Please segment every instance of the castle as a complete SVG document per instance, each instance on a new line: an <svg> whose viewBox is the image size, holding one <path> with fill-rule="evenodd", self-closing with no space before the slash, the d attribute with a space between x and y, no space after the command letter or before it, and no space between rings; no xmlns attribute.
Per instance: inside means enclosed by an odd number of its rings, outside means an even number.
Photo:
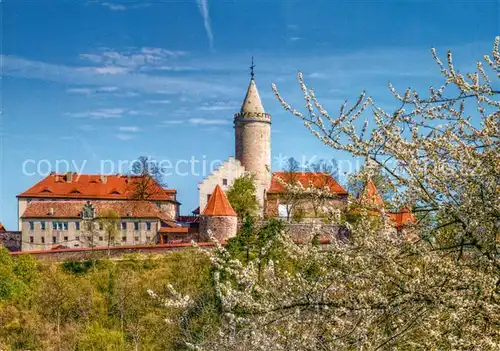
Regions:
<svg viewBox="0 0 500 351"><path fill-rule="evenodd" d="M271 115L265 112L255 81L252 67L251 78L240 111L234 115L235 141L234 145L235 157L230 157L217 169L198 184L199 198L199 208L195 210L196 216L180 216L176 189L166 189L151 179L144 180L141 176L121 175L51 174L27 190L18 195L18 217L23 251L44 250L59 248L79 248L118 245L124 246L151 245L196 241L205 242L210 240L210 233L221 242L235 236L238 228L238 218L225 194L237 178L249 174L253 175L260 217L280 217L289 221L300 212L303 219L319 218L325 215L323 208L334 208L347 209L348 192L330 175L322 172L271 172ZM292 200L288 197L286 184L298 184L303 188L316 188L324 190L329 194L319 204L314 202L312 197L302 194ZM392 221L401 226L412 219L404 212L390 215ZM117 218L111 231L103 216L112 211ZM134 196L139 184L142 189L146 183L148 198L138 198ZM301 238L311 230L304 225L297 237ZM371 196L376 194L376 190L369 188ZM91 223L91 230L84 228Z"/></svg>

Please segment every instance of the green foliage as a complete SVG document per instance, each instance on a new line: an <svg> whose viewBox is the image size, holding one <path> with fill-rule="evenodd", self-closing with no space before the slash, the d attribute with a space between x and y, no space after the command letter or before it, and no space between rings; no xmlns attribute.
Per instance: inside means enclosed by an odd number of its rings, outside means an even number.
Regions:
<svg viewBox="0 0 500 351"><path fill-rule="evenodd" d="M72 261L64 263L38 262L28 255L11 257L3 248L0 253L0 349L61 350L170 350L183 348L182 340L189 338L196 340L214 337L220 318L220 309L212 284L210 263L207 256L195 249L191 249L154 256L138 255L126 255L117 260L103 259L99 261ZM194 302L193 306L181 316L179 312L165 310L165 305L147 295L150 288L159 295L168 297L166 288L169 284L183 294L190 295ZM166 324L166 319L174 322Z"/></svg>
<svg viewBox="0 0 500 351"><path fill-rule="evenodd" d="M36 283L38 274L36 261L34 261L30 255L21 255L15 260L10 256L6 248L0 248L0 301L5 300L16 300L24 296L26 297L30 295L31 290Z"/></svg>
<svg viewBox="0 0 500 351"><path fill-rule="evenodd" d="M62 265L63 268L66 272L71 273L76 275L83 274L87 273L90 269L94 267L99 261L90 259L91 260L77 261L65 261Z"/></svg>
<svg viewBox="0 0 500 351"><path fill-rule="evenodd" d="M303 221L306 215L306 211L301 207L299 206L295 208L292 213L292 221L296 223L299 223Z"/></svg>
<svg viewBox="0 0 500 351"><path fill-rule="evenodd" d="M109 329L97 324L90 324L82 334L78 343L78 350L87 351L119 351L125 349L126 347L125 335L120 331Z"/></svg>
<svg viewBox="0 0 500 351"><path fill-rule="evenodd" d="M227 192L227 197L231 205L237 214L239 218L245 218L249 216L255 216L259 207L258 202L256 198L256 188L254 183L254 179L252 175L245 175L235 179L233 184Z"/></svg>
<svg viewBox="0 0 500 351"><path fill-rule="evenodd" d="M281 220L277 219L271 218L262 226L258 227L253 217L247 217L242 225L241 229L235 237L228 240L227 249L233 258L237 258L242 262L247 264L255 258L259 258L260 262L267 262L271 259L276 259L279 255L279 241L275 239L284 231L285 225Z"/></svg>

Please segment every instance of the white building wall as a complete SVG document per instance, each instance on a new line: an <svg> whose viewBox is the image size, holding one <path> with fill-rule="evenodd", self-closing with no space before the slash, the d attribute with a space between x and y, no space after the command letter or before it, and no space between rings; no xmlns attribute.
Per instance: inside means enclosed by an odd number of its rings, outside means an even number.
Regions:
<svg viewBox="0 0 500 351"><path fill-rule="evenodd" d="M89 231L85 229L84 223L80 220L74 219L22 219L22 251L39 250L49 250L55 245L62 245L71 248L85 248L90 246L90 241L87 239L90 235ZM156 236L160 225L160 221L155 219L120 219L118 223L118 229L114 236L114 240L111 244L112 246L129 245L137 245L152 244L156 243ZM99 230L99 222L96 220L94 224L96 229L93 233L93 246L98 247L104 247L108 245L107 237L104 230ZM56 230L53 229L53 222L68 222L68 229ZM137 231L134 228L134 222L139 222L139 227ZM146 222L151 222L151 227L148 232ZM80 222L80 230L76 230L76 222ZM126 230L122 230L122 222L126 222ZM45 230L42 230L41 222L45 222ZM30 230L30 222L33 222L34 229ZM125 237L125 242L121 239Z"/></svg>
<svg viewBox="0 0 500 351"><path fill-rule="evenodd" d="M200 213L202 213L208 201L208 195L211 195L217 183L226 192L234 182L234 180L244 175L245 173L245 169L240 162L233 157L231 157L220 166L220 167L198 184Z"/></svg>

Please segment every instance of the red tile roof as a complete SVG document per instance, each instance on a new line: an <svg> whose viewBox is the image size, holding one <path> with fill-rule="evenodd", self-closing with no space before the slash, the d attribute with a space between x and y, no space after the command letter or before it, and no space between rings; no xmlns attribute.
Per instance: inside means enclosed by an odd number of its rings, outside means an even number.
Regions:
<svg viewBox="0 0 500 351"><path fill-rule="evenodd" d="M187 227L161 227L159 230L160 233L187 233L189 232L189 228Z"/></svg>
<svg viewBox="0 0 500 351"><path fill-rule="evenodd" d="M357 195L359 200L360 199L366 203L367 204L375 206L384 206L384 202L380 195L379 194L374 183L370 180L368 180L361 193Z"/></svg>
<svg viewBox="0 0 500 351"><path fill-rule="evenodd" d="M283 183L298 182L305 188L311 188L309 187L322 188L327 187L331 193L335 193L341 195L348 195L347 191L329 174L320 172L296 172L292 173L288 172L275 172L273 175L268 193L281 193L285 192L285 187Z"/></svg>
<svg viewBox="0 0 500 351"><path fill-rule="evenodd" d="M141 180L141 176L115 175L110 175L106 176L85 174L70 173L66 174L51 174L24 192L18 195L18 197L41 198L62 198L83 199L120 200L133 198L137 182ZM175 201L176 190L172 189L164 189L157 182L153 181L147 184L148 188L148 193L152 194L149 200L169 201Z"/></svg>
<svg viewBox="0 0 500 351"><path fill-rule="evenodd" d="M145 218L158 219L166 222L172 226L176 226L175 222L155 205L151 202L147 201L101 201L100 200L90 202L96 210L96 216L107 210L115 210L120 218ZM21 217L24 218L81 218L81 213L86 201L81 200L79 201L70 200L68 201L32 201L27 205L26 209Z"/></svg>
<svg viewBox="0 0 500 351"><path fill-rule="evenodd" d="M6 230L3 224L0 222L0 232L6 232Z"/></svg>
<svg viewBox="0 0 500 351"><path fill-rule="evenodd" d="M216 184L216 186L208 201L208 202L202 214L204 216L237 216L234 210L230 204L224 192L220 186Z"/></svg>
<svg viewBox="0 0 500 351"><path fill-rule="evenodd" d="M397 228L403 227L404 226L408 224L415 223L416 219L414 215L408 210L407 209L403 209L399 212L393 213L389 213L389 215L391 219L394 223Z"/></svg>

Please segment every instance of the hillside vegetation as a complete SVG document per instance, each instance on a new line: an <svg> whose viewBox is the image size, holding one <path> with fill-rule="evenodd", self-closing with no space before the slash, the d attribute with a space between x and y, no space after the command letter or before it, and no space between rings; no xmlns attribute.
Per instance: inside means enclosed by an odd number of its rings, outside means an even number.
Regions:
<svg viewBox="0 0 500 351"><path fill-rule="evenodd" d="M218 323L208 257L198 250L190 249L154 257L128 255L117 261L107 260L92 260L81 262L51 263L37 261L27 254L13 259L5 249L0 249L0 350L150 350L183 349L183 340L196 340L210 336ZM168 297L169 285L197 300L203 301L203 306L196 305L181 316L169 311L158 301L148 295L148 288Z"/></svg>

